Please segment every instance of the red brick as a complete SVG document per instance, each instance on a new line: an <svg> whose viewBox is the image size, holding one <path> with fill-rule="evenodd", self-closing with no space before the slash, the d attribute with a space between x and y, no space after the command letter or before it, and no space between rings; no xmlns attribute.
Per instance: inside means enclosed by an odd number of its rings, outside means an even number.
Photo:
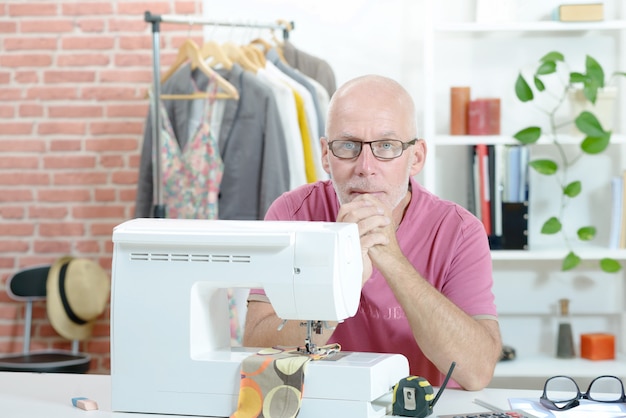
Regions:
<svg viewBox="0 0 626 418"><path fill-rule="evenodd" d="M95 240L87 240L83 241L74 242L75 250L82 254L96 254L101 252L101 247L99 242Z"/></svg>
<svg viewBox="0 0 626 418"><path fill-rule="evenodd" d="M33 133L33 122L0 122L0 136L11 135L27 135Z"/></svg>
<svg viewBox="0 0 626 418"><path fill-rule="evenodd" d="M94 82L96 78L96 74L95 71L78 71L56 70L51 70L44 73L44 83L77 83Z"/></svg>
<svg viewBox="0 0 626 418"><path fill-rule="evenodd" d="M114 56L114 63L116 67L146 67L152 65L152 55L147 53L143 53L123 54L121 53Z"/></svg>
<svg viewBox="0 0 626 418"><path fill-rule="evenodd" d="M112 183L118 185L133 185L137 183L138 177L138 172L133 170L134 171L126 171L116 170L112 175Z"/></svg>
<svg viewBox="0 0 626 418"><path fill-rule="evenodd" d="M100 151L133 151L138 149L138 143L137 139L126 139L108 138L102 137L102 138L90 140L86 140L86 150L91 151L99 152Z"/></svg>
<svg viewBox="0 0 626 418"><path fill-rule="evenodd" d="M104 71L100 72L99 77L101 82L109 82L132 83L144 83L149 84L152 80L152 71L146 70L127 70L122 72L117 69L116 70Z"/></svg>
<svg viewBox="0 0 626 418"><path fill-rule="evenodd" d="M34 104L19 104L19 117L38 117L43 115L44 108L42 105Z"/></svg>
<svg viewBox="0 0 626 418"><path fill-rule="evenodd" d="M105 101L114 100L136 100L138 95L135 87L123 87L104 86L100 87L81 87L81 98L86 99L92 99Z"/></svg>
<svg viewBox="0 0 626 418"><path fill-rule="evenodd" d="M0 21L0 33L17 33L17 23L13 22Z"/></svg>
<svg viewBox="0 0 626 418"><path fill-rule="evenodd" d="M74 206L72 212L72 216L76 219L85 219L118 218L123 218L124 211L122 206L105 206L99 205L97 206Z"/></svg>
<svg viewBox="0 0 626 418"><path fill-rule="evenodd" d="M77 171L70 173L58 173L54 174L53 179L54 179L53 183L56 185L87 185L106 184L107 180L107 173L92 172L94 171L84 172Z"/></svg>
<svg viewBox="0 0 626 418"><path fill-rule="evenodd" d="M176 1L174 4L175 10L174 8L174 13L178 14L182 14L201 15L201 5L197 4L197 2L193 1Z"/></svg>
<svg viewBox="0 0 626 418"><path fill-rule="evenodd" d="M16 236L29 237L33 235L35 227L32 223L27 223L13 222L9 224L5 223L0 223L0 228L3 232L3 236L7 237L12 236Z"/></svg>
<svg viewBox="0 0 626 418"><path fill-rule="evenodd" d="M47 156L43 157L43 165L44 169L65 169L88 168L95 168L96 158L95 156L83 155L79 155Z"/></svg>
<svg viewBox="0 0 626 418"><path fill-rule="evenodd" d="M78 37L64 38L61 44L63 50L86 50L90 51L97 50L109 50L114 48L115 44L115 39L110 37L96 36L87 37L83 36Z"/></svg>
<svg viewBox="0 0 626 418"><path fill-rule="evenodd" d="M67 19L49 20L26 20L22 19L20 23L20 28L23 33L43 33L47 34L56 33L69 33L73 32L74 28L73 20Z"/></svg>
<svg viewBox="0 0 626 418"><path fill-rule="evenodd" d="M41 222L39 225L39 231L41 236L46 237L69 237L84 236L85 230L85 226L82 222L76 223L65 223L61 222L47 223Z"/></svg>
<svg viewBox="0 0 626 418"><path fill-rule="evenodd" d="M91 134L95 135L110 134L125 134L132 133L141 134L144 129L144 122L117 122L109 121L107 122L92 122L90 125L90 130Z"/></svg>
<svg viewBox="0 0 626 418"><path fill-rule="evenodd" d="M0 169L12 169L16 168L27 169L36 169L39 165L39 158L37 157L5 156L0 153Z"/></svg>
<svg viewBox="0 0 626 418"><path fill-rule="evenodd" d="M53 16L57 15L57 11L58 7L56 3L48 3L40 2L36 3L32 2L28 2L27 4L12 4L8 5L8 14L13 17L34 16Z"/></svg>
<svg viewBox="0 0 626 418"><path fill-rule="evenodd" d="M147 117L148 113L148 109L149 105L146 103L139 103L135 104L111 104L106 106L106 110L105 112L107 117L134 117L141 118L144 122Z"/></svg>
<svg viewBox="0 0 626 418"><path fill-rule="evenodd" d="M20 202L29 202L33 200L33 190L15 189L9 190L5 188L0 190L0 203L5 202L13 203Z"/></svg>
<svg viewBox="0 0 626 418"><path fill-rule="evenodd" d="M26 54L20 53L19 55L3 54L0 58L0 65L7 67L26 67L24 68L33 67L49 67L52 63L52 58L49 54L45 55L43 54Z"/></svg>
<svg viewBox="0 0 626 418"><path fill-rule="evenodd" d="M3 206L5 207L0 207L0 218L2 218L6 220L11 219L23 219L24 217L25 211L23 207L17 207Z"/></svg>
<svg viewBox="0 0 626 418"><path fill-rule="evenodd" d="M102 20L88 19L80 19L77 21L77 25L80 30L85 33L99 33L104 32L105 28L105 24Z"/></svg>
<svg viewBox="0 0 626 418"><path fill-rule="evenodd" d="M118 155L102 155L99 159L99 163L102 167L109 168L117 168L124 167L124 161L122 156Z"/></svg>
<svg viewBox="0 0 626 418"><path fill-rule="evenodd" d="M68 213L68 208L63 206L44 206L39 205L28 208L28 217L31 219L61 219L66 217Z"/></svg>
<svg viewBox="0 0 626 418"><path fill-rule="evenodd" d="M38 73L35 71L16 71L14 75L15 81L20 84L32 84L39 83L40 78Z"/></svg>
<svg viewBox="0 0 626 418"><path fill-rule="evenodd" d="M91 235L96 236L106 236L111 237L112 235L113 228L121 222L121 219L120 222L112 223L102 223L94 222L91 226L89 231Z"/></svg>
<svg viewBox="0 0 626 418"><path fill-rule="evenodd" d="M120 2L118 5L118 9L117 11L119 15L124 15L143 16L145 11L149 10L153 14L166 14L174 12L169 6L168 2L132 1L134 2Z"/></svg>
<svg viewBox="0 0 626 418"><path fill-rule="evenodd" d="M57 62L59 67L84 67L103 66L107 66L110 62L110 58L105 54L89 54L85 53L81 54L72 53L72 54L61 55L57 58Z"/></svg>
<svg viewBox="0 0 626 418"><path fill-rule="evenodd" d="M35 241L34 248L35 252L43 254L56 253L70 253L71 249L71 244L67 241Z"/></svg>
<svg viewBox="0 0 626 418"><path fill-rule="evenodd" d="M0 253L17 252L21 253L25 252L29 250L29 243L22 240L12 240L2 239L0 242Z"/></svg>
<svg viewBox="0 0 626 418"><path fill-rule="evenodd" d="M5 141L7 140L0 141L0 152L34 152L36 153L45 151L46 148L45 141L41 140L32 140L22 139L19 141Z"/></svg>
<svg viewBox="0 0 626 418"><path fill-rule="evenodd" d="M39 201L46 202L65 202L69 203L76 202L85 202L91 200L91 195L89 191L84 189L69 189L57 190L48 189L44 190L37 191L37 197Z"/></svg>
<svg viewBox="0 0 626 418"><path fill-rule="evenodd" d="M42 135L53 134L73 134L78 135L86 133L86 122L43 122L38 125L37 133Z"/></svg>
<svg viewBox="0 0 626 418"><path fill-rule="evenodd" d="M112 202L116 200L116 198L117 192L115 188L110 188L104 189L100 188L102 189L96 189L94 192L94 197L95 201L104 202Z"/></svg>
<svg viewBox="0 0 626 418"><path fill-rule="evenodd" d="M36 173L30 172L26 173L22 172L8 172L4 173L0 173L0 184L7 185L45 185L49 184L50 176L48 173ZM1 199L4 197L0 197L0 201Z"/></svg>
<svg viewBox="0 0 626 418"><path fill-rule="evenodd" d="M78 98L78 90L74 87L50 87L45 86L41 87L32 87L27 90L27 99L52 100L59 100L74 99Z"/></svg>
<svg viewBox="0 0 626 418"><path fill-rule="evenodd" d="M111 14L114 12L112 3L108 2L87 3L85 2L78 2L76 3L66 3L62 4L62 15L67 16L79 16L84 15L88 16L101 15Z"/></svg>
<svg viewBox="0 0 626 418"><path fill-rule="evenodd" d="M13 106L11 105L0 105L0 118L13 118L15 115L15 110Z"/></svg>
<svg viewBox="0 0 626 418"><path fill-rule="evenodd" d="M111 33L121 32L128 33L146 33L146 30L151 26L143 20L143 13L141 13L142 17L141 19L133 18L120 18L119 15L108 21L108 28Z"/></svg>
<svg viewBox="0 0 626 418"><path fill-rule="evenodd" d="M77 151L82 149L82 140L64 140L61 139L57 140L50 140L50 151Z"/></svg>
<svg viewBox="0 0 626 418"><path fill-rule="evenodd" d="M22 95L22 91L21 89L13 88L9 88L3 87L0 91L0 101L13 101L21 99Z"/></svg>
<svg viewBox="0 0 626 418"><path fill-rule="evenodd" d="M53 38L45 38L39 37L33 38L21 37L12 37L4 40L4 49L7 51L11 51L18 50L16 51L31 50L53 50L57 48L57 40Z"/></svg>
<svg viewBox="0 0 626 418"><path fill-rule="evenodd" d="M94 118L103 116L103 107L99 105L72 105L70 106L66 105L50 105L48 108L48 115L53 118Z"/></svg>

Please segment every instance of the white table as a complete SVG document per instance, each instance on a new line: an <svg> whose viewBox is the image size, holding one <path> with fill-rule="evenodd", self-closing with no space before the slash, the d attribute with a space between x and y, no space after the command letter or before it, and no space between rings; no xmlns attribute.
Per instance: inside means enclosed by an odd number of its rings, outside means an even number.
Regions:
<svg viewBox="0 0 626 418"><path fill-rule="evenodd" d="M111 412L111 402L110 375L49 374L6 372L0 372L0 417L15 418L93 418L116 417L138 418L142 417L151 418L165 417L172 418L172 415L127 413ZM512 397L539 398L541 390L486 389L478 392L469 392L460 390L446 389L436 406L432 417L442 414L449 414L469 412L485 411L487 410L473 403L473 399L477 398L504 409L509 408L508 399ZM72 405L71 399L76 397L84 397L97 401L99 409L95 411L85 411Z"/></svg>

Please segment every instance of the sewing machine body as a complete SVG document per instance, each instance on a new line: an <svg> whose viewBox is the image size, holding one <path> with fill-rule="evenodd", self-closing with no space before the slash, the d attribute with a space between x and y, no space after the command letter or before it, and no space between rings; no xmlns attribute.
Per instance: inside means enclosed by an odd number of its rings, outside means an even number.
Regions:
<svg viewBox="0 0 626 418"><path fill-rule="evenodd" d="M264 288L279 316L288 320L310 319L336 321L353 316L358 308L362 270L358 231L353 224L328 223L136 219L117 226L113 234L114 249L112 273L111 338L112 411L227 417L236 410L240 380L240 366L243 359L257 350L231 347L227 288ZM399 379L408 375L408 361L401 355L365 353L341 353L336 360L310 362L307 370L300 418L327 416L383 417L389 406L378 402Z"/></svg>

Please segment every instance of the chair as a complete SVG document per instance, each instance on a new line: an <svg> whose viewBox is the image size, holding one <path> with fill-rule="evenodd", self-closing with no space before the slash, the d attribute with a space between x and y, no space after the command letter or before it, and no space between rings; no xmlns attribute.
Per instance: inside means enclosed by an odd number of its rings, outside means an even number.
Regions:
<svg viewBox="0 0 626 418"><path fill-rule="evenodd" d="M46 299L46 281L51 265L46 265L23 269L8 279L6 288L8 296L15 300L26 302L26 307L24 325L24 340L22 353L4 356L0 356L0 371L35 372L66 373L85 373L89 370L91 357L85 353L78 353L78 340L72 341L72 350L60 350L30 351L30 344L33 302Z"/></svg>

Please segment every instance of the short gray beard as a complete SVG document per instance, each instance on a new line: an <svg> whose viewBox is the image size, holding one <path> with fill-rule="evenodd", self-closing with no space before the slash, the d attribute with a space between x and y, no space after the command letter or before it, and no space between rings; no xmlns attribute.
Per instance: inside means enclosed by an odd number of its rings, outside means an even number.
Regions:
<svg viewBox="0 0 626 418"><path fill-rule="evenodd" d="M355 188L358 189L367 189L368 182L364 180L349 181L349 183L342 187L335 182L331 168L330 173L330 177L338 198L340 205L342 205L349 202L348 197L348 190ZM384 204L388 205L391 210L395 209L400 202L404 199L408 191L409 178L410 174L410 166L407 166L404 185L398 186L398 188L390 194L385 195Z"/></svg>

